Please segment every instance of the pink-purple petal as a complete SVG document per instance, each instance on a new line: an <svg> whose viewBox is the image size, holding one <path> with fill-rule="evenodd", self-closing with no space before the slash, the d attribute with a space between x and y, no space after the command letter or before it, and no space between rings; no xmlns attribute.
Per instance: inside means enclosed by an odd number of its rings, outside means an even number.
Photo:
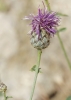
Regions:
<svg viewBox="0 0 71 100"><path fill-rule="evenodd" d="M41 34L42 29L44 29L45 30L47 34L51 35L52 33L54 35L56 32L56 28L54 27L58 26L59 19L55 12L51 12L47 11L44 9L45 10L39 9L38 10L38 14L36 15L32 15L34 14L30 15L29 19L31 20L32 31L36 33L34 34L38 34L38 38Z"/></svg>

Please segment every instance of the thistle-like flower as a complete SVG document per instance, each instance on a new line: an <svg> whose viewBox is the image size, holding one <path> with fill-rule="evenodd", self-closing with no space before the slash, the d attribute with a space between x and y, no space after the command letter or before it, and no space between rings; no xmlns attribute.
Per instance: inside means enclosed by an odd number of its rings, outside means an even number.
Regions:
<svg viewBox="0 0 71 100"><path fill-rule="evenodd" d="M0 91L5 92L7 89L7 87L4 83L0 82Z"/></svg>
<svg viewBox="0 0 71 100"><path fill-rule="evenodd" d="M36 15L31 14L29 17L26 17L31 20L31 24L30 24L32 27L31 33L30 31L32 37L31 38L31 43L35 48L39 49L43 49L47 47L49 45L50 41L50 37L54 35L57 31L56 28L58 25L59 19L56 13L54 12L48 11L45 9L43 10L39 8L38 10L38 14Z"/></svg>

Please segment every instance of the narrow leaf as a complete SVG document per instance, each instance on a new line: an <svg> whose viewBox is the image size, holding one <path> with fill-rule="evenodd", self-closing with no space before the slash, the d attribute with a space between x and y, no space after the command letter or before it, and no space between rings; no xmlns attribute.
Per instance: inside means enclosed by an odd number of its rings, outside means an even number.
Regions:
<svg viewBox="0 0 71 100"><path fill-rule="evenodd" d="M35 71L36 69L36 65L34 65L31 69L31 71ZM41 70L41 68L39 68L38 71L38 73L42 73Z"/></svg>
<svg viewBox="0 0 71 100"><path fill-rule="evenodd" d="M57 12L57 15L67 17L69 16L67 14L63 14L59 12Z"/></svg>
<svg viewBox="0 0 71 100"><path fill-rule="evenodd" d="M31 69L31 71L35 71L36 67L36 65L34 65Z"/></svg>
<svg viewBox="0 0 71 100"><path fill-rule="evenodd" d="M6 99L7 100L10 98L14 98L11 96L7 96Z"/></svg>
<svg viewBox="0 0 71 100"><path fill-rule="evenodd" d="M60 32L65 31L66 30L65 26L64 28L61 28L57 31Z"/></svg>
<svg viewBox="0 0 71 100"><path fill-rule="evenodd" d="M39 68L38 73L42 73L41 68Z"/></svg>

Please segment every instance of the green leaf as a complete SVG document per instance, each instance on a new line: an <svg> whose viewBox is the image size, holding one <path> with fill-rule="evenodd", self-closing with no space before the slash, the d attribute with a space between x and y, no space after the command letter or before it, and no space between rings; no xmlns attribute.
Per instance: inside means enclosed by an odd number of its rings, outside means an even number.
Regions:
<svg viewBox="0 0 71 100"><path fill-rule="evenodd" d="M65 26L64 28L61 28L57 31L60 32L65 31L66 30Z"/></svg>
<svg viewBox="0 0 71 100"><path fill-rule="evenodd" d="M65 100L71 100L71 96L70 96Z"/></svg>
<svg viewBox="0 0 71 100"><path fill-rule="evenodd" d="M57 12L57 15L67 17L69 16L67 14L63 14L59 12Z"/></svg>
<svg viewBox="0 0 71 100"><path fill-rule="evenodd" d="M38 73L42 73L41 68L39 68Z"/></svg>
<svg viewBox="0 0 71 100"><path fill-rule="evenodd" d="M35 71L36 67L36 65L34 65L31 69L31 71Z"/></svg>
<svg viewBox="0 0 71 100"><path fill-rule="evenodd" d="M36 65L34 65L31 69L31 71L35 71L36 69ZM41 68L39 68L38 71L38 73L42 73L41 70Z"/></svg>
<svg viewBox="0 0 71 100"><path fill-rule="evenodd" d="M7 100L10 98L14 98L11 96L7 96L7 98L6 96Z"/></svg>

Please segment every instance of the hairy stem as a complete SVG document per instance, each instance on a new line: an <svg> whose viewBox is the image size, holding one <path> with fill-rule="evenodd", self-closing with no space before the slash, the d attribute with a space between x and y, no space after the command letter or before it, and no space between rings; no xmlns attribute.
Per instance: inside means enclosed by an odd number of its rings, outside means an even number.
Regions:
<svg viewBox="0 0 71 100"><path fill-rule="evenodd" d="M63 43L59 34L59 32L57 32L57 36L59 40L60 44L65 56L67 62L69 67L70 67L71 70L71 64L67 54L65 49ZM51 11L51 8L49 3L48 0L45 0L45 2L47 6L49 11Z"/></svg>
<svg viewBox="0 0 71 100"><path fill-rule="evenodd" d="M40 50L38 50L38 55L37 64L35 72L35 76L33 85L31 93L30 100L32 100L34 92L37 79L37 78L39 71L40 62L41 56L42 51Z"/></svg>

